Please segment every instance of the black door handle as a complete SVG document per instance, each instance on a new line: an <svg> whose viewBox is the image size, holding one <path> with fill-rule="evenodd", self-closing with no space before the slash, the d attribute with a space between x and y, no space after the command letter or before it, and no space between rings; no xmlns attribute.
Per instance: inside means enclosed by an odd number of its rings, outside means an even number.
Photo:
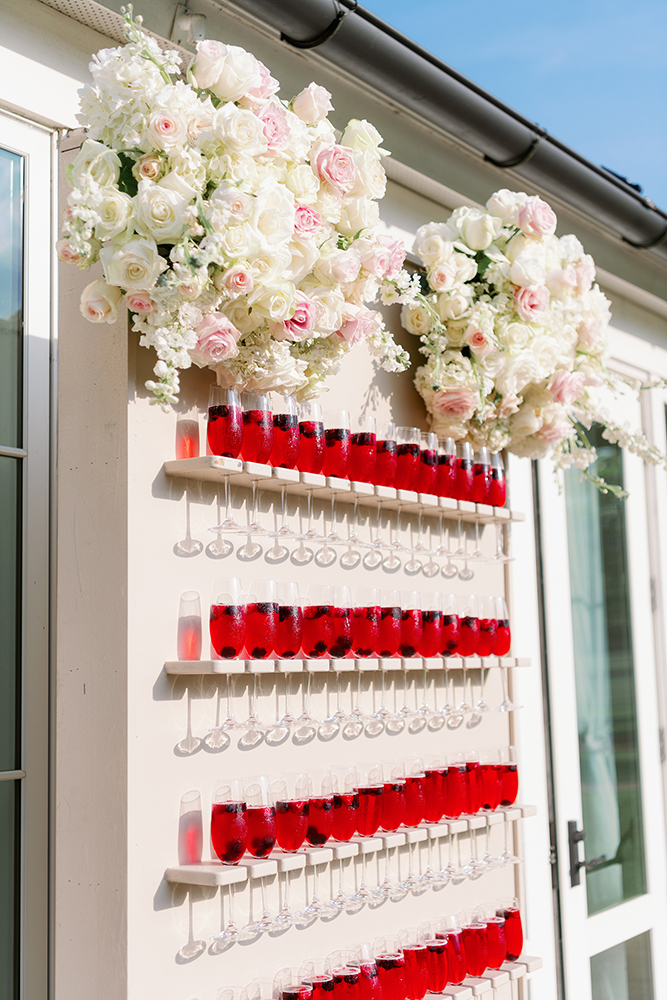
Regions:
<svg viewBox="0 0 667 1000"><path fill-rule="evenodd" d="M579 850L578 846L585 838L585 831L578 829L576 821L568 821L568 835L570 868L571 888L580 885L580 872L582 868L590 871L607 860L605 854L588 862L579 860Z"/></svg>

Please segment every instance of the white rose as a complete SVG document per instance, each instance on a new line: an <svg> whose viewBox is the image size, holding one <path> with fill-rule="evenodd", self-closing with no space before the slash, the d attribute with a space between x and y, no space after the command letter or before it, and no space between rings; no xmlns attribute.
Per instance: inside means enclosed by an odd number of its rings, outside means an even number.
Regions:
<svg viewBox="0 0 667 1000"><path fill-rule="evenodd" d="M318 248L314 240L301 237L294 237L289 243L287 248L291 254L290 264L284 270L284 277L297 285L311 272L319 256Z"/></svg>
<svg viewBox="0 0 667 1000"><path fill-rule="evenodd" d="M573 266L567 265L566 267L553 269L546 276L546 285L552 296L559 298L565 297L571 294L577 287L577 272Z"/></svg>
<svg viewBox="0 0 667 1000"><path fill-rule="evenodd" d="M457 270L455 260L452 259L435 263L428 272L428 280L430 285L435 291L440 292L448 291L458 284L457 279Z"/></svg>
<svg viewBox="0 0 667 1000"><path fill-rule="evenodd" d="M367 151L363 153L355 152L354 158L356 169L356 179L355 184L350 193L353 196L363 196L375 199L380 199L384 197L386 190L386 174L381 162L378 157Z"/></svg>
<svg viewBox="0 0 667 1000"><path fill-rule="evenodd" d="M518 211L519 206L525 203L528 196L522 193L518 193L505 189L501 189L493 194L486 202L486 208L492 215L499 218L508 224L517 225Z"/></svg>
<svg viewBox="0 0 667 1000"><path fill-rule="evenodd" d="M252 222L265 246L271 248L290 239L294 231L295 212L293 195L282 185L270 179L263 182L257 192L253 213Z"/></svg>
<svg viewBox="0 0 667 1000"><path fill-rule="evenodd" d="M198 88L205 90L210 88L217 80L222 72L225 58L228 49L227 45L219 41L211 40L207 40L196 43L197 54L192 69Z"/></svg>
<svg viewBox="0 0 667 1000"><path fill-rule="evenodd" d="M150 290L161 272L166 269L166 263L159 255L155 242L151 239L136 237L116 248L112 246L103 248L100 254L106 280L109 284L128 290Z"/></svg>
<svg viewBox="0 0 667 1000"><path fill-rule="evenodd" d="M523 323L516 322L509 323L499 335L499 339L511 354L516 354L522 350L526 345L531 335L531 331L530 327Z"/></svg>
<svg viewBox="0 0 667 1000"><path fill-rule="evenodd" d="M318 284L316 277L311 277L302 282L301 289L309 298L318 303L320 310L317 323L318 330L323 332L330 333L336 332L341 327L343 320L343 310L345 303L345 297L339 288Z"/></svg>
<svg viewBox="0 0 667 1000"><path fill-rule="evenodd" d="M333 225L337 224L341 218L343 206L342 194L331 185L326 182L320 182L317 198L313 206L322 216L325 220Z"/></svg>
<svg viewBox="0 0 667 1000"><path fill-rule="evenodd" d="M253 205L253 200L250 196L233 186L220 185L212 194L209 201L211 208L211 221L215 217L217 230L221 231L224 226L231 222L241 222L247 219Z"/></svg>
<svg viewBox="0 0 667 1000"><path fill-rule="evenodd" d="M162 109L151 113L146 126L146 142L155 148L163 150L171 150L185 141L187 134L187 127L185 119L176 111Z"/></svg>
<svg viewBox="0 0 667 1000"><path fill-rule="evenodd" d="M446 224L440 223L428 223L418 229L413 246L414 253L418 255L427 266L448 260L454 252L449 230Z"/></svg>
<svg viewBox="0 0 667 1000"><path fill-rule="evenodd" d="M347 283L355 281L361 268L361 257L355 245L346 251L338 251L326 257L321 258L317 266L318 273L330 280L340 283Z"/></svg>
<svg viewBox="0 0 667 1000"><path fill-rule="evenodd" d="M104 187L116 185L120 175L120 160L116 152L99 142L87 139L83 144L71 168L71 175L76 187L84 184L87 178Z"/></svg>
<svg viewBox="0 0 667 1000"><path fill-rule="evenodd" d="M212 130L216 137L226 146L235 153L255 157L267 151L267 140L264 134L263 123L252 111L237 107L232 103L228 103L216 111L213 117Z"/></svg>
<svg viewBox="0 0 667 1000"><path fill-rule="evenodd" d="M257 256L252 260L251 269L256 284L261 283L265 284L270 283L289 268L291 263L291 253L287 246L279 246L268 252Z"/></svg>
<svg viewBox="0 0 667 1000"><path fill-rule="evenodd" d="M293 193L296 203L307 205L312 205L317 199L319 188L319 183L310 166L306 164L298 164L289 168L286 173L285 182L286 186Z"/></svg>
<svg viewBox="0 0 667 1000"><path fill-rule="evenodd" d="M220 249L225 257L231 259L249 259L260 249L260 237L255 227L248 222L244 222L237 225L228 226L220 235Z"/></svg>
<svg viewBox="0 0 667 1000"><path fill-rule="evenodd" d="M96 209L100 221L95 228L95 235L100 240L110 240L122 233L127 227L129 223L133 206L132 199L127 195L114 187L102 188L100 193L101 199L98 203Z"/></svg>
<svg viewBox="0 0 667 1000"><path fill-rule="evenodd" d="M82 292L80 304L80 312L88 321L96 323L115 323L118 317L118 307L122 294L119 288L112 286L101 280L96 280L88 285Z"/></svg>
<svg viewBox="0 0 667 1000"><path fill-rule="evenodd" d="M198 193L197 189L193 186L188 181L183 175L172 170L157 183L160 188L172 191L179 195L189 203L196 197Z"/></svg>
<svg viewBox="0 0 667 1000"><path fill-rule="evenodd" d="M501 220L490 215L478 209L468 208L457 218L457 224L461 232L464 241L470 248L477 251L486 249L499 234L501 226Z"/></svg>
<svg viewBox="0 0 667 1000"><path fill-rule="evenodd" d="M558 365L561 350L561 346L556 339L548 336L536 337L531 346L531 350L536 362L542 373L542 378L546 378L553 374Z"/></svg>
<svg viewBox="0 0 667 1000"><path fill-rule="evenodd" d="M292 109L301 121L307 124L314 124L323 120L333 108L331 101L331 94L323 87L311 82L308 87L301 91L291 102Z"/></svg>
<svg viewBox="0 0 667 1000"><path fill-rule="evenodd" d="M472 298L472 290L467 286L462 286L449 292L442 293L438 296L437 309L440 318L444 321L461 319L469 310Z"/></svg>
<svg viewBox="0 0 667 1000"><path fill-rule="evenodd" d="M226 45L226 50L217 67L219 71L217 78L207 88L224 102L235 102L249 91L262 84L262 64L250 53L238 46ZM214 66L212 62L206 67L210 77L213 73ZM197 76L195 63L195 79L200 80Z"/></svg>
<svg viewBox="0 0 667 1000"><path fill-rule="evenodd" d="M471 280L477 273L477 263L474 258L463 253L455 252L449 262L454 264L456 268L456 280L460 283L465 283Z"/></svg>
<svg viewBox="0 0 667 1000"><path fill-rule="evenodd" d="M221 311L227 316L235 328L239 330L242 336L255 331L264 324L264 318L254 311L250 311L245 300L240 300L232 302L226 303L220 306Z"/></svg>
<svg viewBox="0 0 667 1000"><path fill-rule="evenodd" d="M349 122L344 131L340 143L359 152L368 152L377 157L387 155L387 151L380 149L383 140L381 135L373 125L367 121L354 119Z"/></svg>
<svg viewBox="0 0 667 1000"><path fill-rule="evenodd" d="M538 251L534 252L524 251L514 259L510 267L510 280L516 285L523 287L545 285L546 277L543 255Z"/></svg>
<svg viewBox="0 0 667 1000"><path fill-rule="evenodd" d="M401 323L406 330L416 336L421 336L429 332L431 324L431 317L429 311L420 304L409 304L403 306L401 312Z"/></svg>
<svg viewBox="0 0 667 1000"><path fill-rule="evenodd" d="M523 404L518 411L509 418L509 429L513 437L526 437L539 431L543 423L542 419L537 413L535 409L529 405Z"/></svg>
<svg viewBox="0 0 667 1000"><path fill-rule="evenodd" d="M343 209L340 221L337 227L342 233L350 238L354 237L359 232L365 230L371 230L379 223L379 208L378 203L363 197L346 199L343 203Z"/></svg>
<svg viewBox="0 0 667 1000"><path fill-rule="evenodd" d="M167 189L146 180L139 183L138 192L135 197L136 213L135 227L142 235L152 237L158 243L175 243L181 236L184 229L184 212L189 200L172 190Z"/></svg>
<svg viewBox="0 0 667 1000"><path fill-rule="evenodd" d="M351 301L357 304L362 304L366 302L371 302L376 300L380 285L380 279L372 275L368 275L357 280L347 294L347 298Z"/></svg>
<svg viewBox="0 0 667 1000"><path fill-rule="evenodd" d="M542 376L542 372L530 351L525 351L513 356L509 355L505 356L502 369L496 376L496 388L501 395L519 395L523 388L530 383L540 381Z"/></svg>
<svg viewBox="0 0 667 1000"><path fill-rule="evenodd" d="M273 321L283 321L289 318L294 312L297 302L296 289L291 282L283 280L275 280L271 285L258 287L248 298L248 302L252 307L253 311L264 318Z"/></svg>

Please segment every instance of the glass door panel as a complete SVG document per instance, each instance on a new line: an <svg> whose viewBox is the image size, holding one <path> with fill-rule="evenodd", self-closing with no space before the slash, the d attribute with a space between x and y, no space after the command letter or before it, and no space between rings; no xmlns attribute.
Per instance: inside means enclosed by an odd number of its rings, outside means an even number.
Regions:
<svg viewBox="0 0 667 1000"><path fill-rule="evenodd" d="M610 493L602 494L575 469L566 474L566 503L581 786L586 862L602 856L607 859L586 873L588 913L592 915L647 892L643 828L636 702L624 503ZM594 471L608 482L623 485L622 455L618 446L606 442L594 428L590 438L600 454Z"/></svg>
<svg viewBox="0 0 667 1000"><path fill-rule="evenodd" d="M592 1000L654 1000L650 933L646 932L594 956L591 961Z"/></svg>
<svg viewBox="0 0 667 1000"><path fill-rule="evenodd" d="M0 445L18 448L21 444L21 422L19 418L22 403L21 396L21 352L23 329L23 219L24 194L23 189L24 158L0 147L0 217L2 221L2 232L0 236Z"/></svg>

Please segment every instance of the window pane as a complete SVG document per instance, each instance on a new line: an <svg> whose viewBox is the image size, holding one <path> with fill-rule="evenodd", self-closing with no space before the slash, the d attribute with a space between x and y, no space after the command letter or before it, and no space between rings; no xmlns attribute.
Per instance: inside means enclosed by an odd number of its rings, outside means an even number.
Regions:
<svg viewBox="0 0 667 1000"><path fill-rule="evenodd" d="M18 995L16 926L18 926L17 915L17 896L19 881L18 846L17 828L19 781L2 781L0 785L0 883L2 887L0 894L0 996L9 1000Z"/></svg>
<svg viewBox="0 0 667 1000"><path fill-rule="evenodd" d="M19 551L18 542L18 478L21 468L21 459L0 456L0 551L0 770L10 770L20 765L17 758L19 673L18 665L20 604L18 598Z"/></svg>
<svg viewBox="0 0 667 1000"><path fill-rule="evenodd" d="M591 958L592 1000L653 1000L654 995L653 990L650 934L647 932L640 935Z"/></svg>
<svg viewBox="0 0 667 1000"><path fill-rule="evenodd" d="M624 504L609 494L602 494L575 469L566 474L566 498L582 798L586 861L605 854L607 862L586 874L588 910L591 915L646 892L646 880L637 730L637 722ZM594 472L612 484L624 484L620 448L607 442L595 428L590 437L599 453Z"/></svg>
<svg viewBox="0 0 667 1000"><path fill-rule="evenodd" d="M21 405L20 378L23 312L22 286L23 282L23 157L0 148L0 217L2 224L0 231L0 445L16 447L21 445L19 414Z"/></svg>

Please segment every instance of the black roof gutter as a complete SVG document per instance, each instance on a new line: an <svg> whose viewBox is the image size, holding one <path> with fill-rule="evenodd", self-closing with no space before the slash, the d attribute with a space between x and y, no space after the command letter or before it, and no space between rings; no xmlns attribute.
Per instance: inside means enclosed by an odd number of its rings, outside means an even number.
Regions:
<svg viewBox="0 0 667 1000"><path fill-rule="evenodd" d="M667 214L618 177L596 166L478 86L352 0L223 0L221 6L234 5L279 30L283 41L298 48L318 48L319 55L482 154L492 165L509 168L581 212L634 247L651 251L652 257L667 265Z"/></svg>

